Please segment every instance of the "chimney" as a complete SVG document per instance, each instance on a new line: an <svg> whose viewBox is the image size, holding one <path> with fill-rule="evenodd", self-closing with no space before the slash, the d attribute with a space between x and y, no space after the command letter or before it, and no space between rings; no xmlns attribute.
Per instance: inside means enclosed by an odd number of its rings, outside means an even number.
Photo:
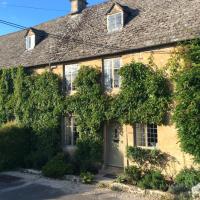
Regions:
<svg viewBox="0 0 200 200"><path fill-rule="evenodd" d="M87 0L70 0L71 2L71 13L78 13L82 11L82 10L86 8L87 4Z"/></svg>

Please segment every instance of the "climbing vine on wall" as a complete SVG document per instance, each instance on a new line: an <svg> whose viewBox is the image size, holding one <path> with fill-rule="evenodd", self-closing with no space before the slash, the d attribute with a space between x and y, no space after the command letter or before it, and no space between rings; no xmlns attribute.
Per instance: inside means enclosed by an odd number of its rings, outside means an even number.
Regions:
<svg viewBox="0 0 200 200"><path fill-rule="evenodd" d="M101 72L93 67L86 66L82 66L79 71L74 83L76 88L76 93L66 98L65 108L66 115L75 117L78 131L79 133L79 138L77 143L77 147L76 158L82 171L86 171L96 168L96 165L102 161L103 146L103 142L102 131L103 123L106 119L105 114L107 107L107 99L103 92L101 81Z"/></svg>
<svg viewBox="0 0 200 200"><path fill-rule="evenodd" d="M79 71L74 83L76 88L76 92L75 94L71 96L67 96L66 101L66 112L69 114L73 114L76 119L77 124L79 132L82 134L86 133L87 134L97 134L99 133L104 121L105 121L106 103L106 97L103 93L103 91L101 83L101 72L98 70L92 67L86 66L82 66Z"/></svg>
<svg viewBox="0 0 200 200"><path fill-rule="evenodd" d="M139 63L133 61L133 62L124 66L120 69L121 83L121 89L118 95L115 96L111 102L110 110L107 114L109 119L114 119L118 120L123 123L129 124L140 123L154 123L158 124L163 123L167 112L169 111L171 98L170 87L169 83L163 72L158 70L154 70L149 66Z"/></svg>
<svg viewBox="0 0 200 200"><path fill-rule="evenodd" d="M200 163L200 39L188 42L185 42L182 46L183 51L180 52L179 55L184 62L184 66L181 65L180 60L176 66L178 67L177 72L173 77L174 82L175 80L176 88L175 95L176 106L174 110L174 121L178 130L178 133L181 146L184 151L193 155L196 161Z"/></svg>
<svg viewBox="0 0 200 200"><path fill-rule="evenodd" d="M14 114L13 110L14 106L14 97L13 99L14 84L13 79L15 75L16 70L14 69L1 69L0 72L0 124L5 123L3 122L9 121L14 119Z"/></svg>
<svg viewBox="0 0 200 200"><path fill-rule="evenodd" d="M63 98L61 88L61 79L57 75L50 72L45 72L41 74L28 74L27 70L25 73L23 66L18 68L6 69L2 69L0 75L0 124L8 122L14 120L21 126L27 127L33 131L35 136L31 144L33 145L31 154L29 159L27 158L30 167L40 167L49 159L58 152L60 148L61 136L61 116L63 108Z"/></svg>

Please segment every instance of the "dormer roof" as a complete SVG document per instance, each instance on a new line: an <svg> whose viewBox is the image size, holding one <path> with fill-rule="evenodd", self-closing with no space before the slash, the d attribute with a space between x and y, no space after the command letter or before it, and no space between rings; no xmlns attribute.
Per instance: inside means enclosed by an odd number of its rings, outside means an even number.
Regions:
<svg viewBox="0 0 200 200"><path fill-rule="evenodd" d="M113 4L106 13L106 15L113 14L119 12L124 12L125 10L125 9L122 5L117 2L113 3Z"/></svg>

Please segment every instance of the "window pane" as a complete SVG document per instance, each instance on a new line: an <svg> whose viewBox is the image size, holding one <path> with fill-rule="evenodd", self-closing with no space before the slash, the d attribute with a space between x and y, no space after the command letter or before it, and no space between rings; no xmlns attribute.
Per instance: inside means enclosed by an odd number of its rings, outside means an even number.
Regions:
<svg viewBox="0 0 200 200"><path fill-rule="evenodd" d="M112 87L112 61L111 59L108 59L104 60L104 85L106 89L111 89Z"/></svg>
<svg viewBox="0 0 200 200"><path fill-rule="evenodd" d="M148 142L148 146L152 147L155 146L156 146L157 142L157 125L152 124L148 124L150 125L147 125L147 132Z"/></svg>
<svg viewBox="0 0 200 200"><path fill-rule="evenodd" d="M66 89L67 91L71 91L71 82L72 84L71 77L71 67L70 66L66 66L65 69L65 73L66 85Z"/></svg>
<svg viewBox="0 0 200 200"><path fill-rule="evenodd" d="M30 36L30 47L32 50L35 46L35 35L31 35L33 36Z"/></svg>
<svg viewBox="0 0 200 200"><path fill-rule="evenodd" d="M63 144L66 146L72 146L76 145L78 137L79 137L79 135L77 131L77 128L75 120L73 117L68 118L70 117L66 118L65 121L65 131L63 140Z"/></svg>
<svg viewBox="0 0 200 200"><path fill-rule="evenodd" d="M63 141L64 145L72 145L72 138L71 123L71 118L66 118L65 123L65 132L63 140L64 139L64 141Z"/></svg>
<svg viewBox="0 0 200 200"><path fill-rule="evenodd" d="M119 71L121 63L121 60L118 58L117 58L113 60L114 75L113 79L114 77L114 88L118 88L120 85L120 80Z"/></svg>
<svg viewBox="0 0 200 200"><path fill-rule="evenodd" d="M122 29L122 13L118 13L120 14L116 14L116 19L115 17L116 21L116 28L118 31L121 27Z"/></svg>
<svg viewBox="0 0 200 200"><path fill-rule="evenodd" d="M116 25L115 20L115 15L110 15L112 16L108 16L108 28L109 32L113 32L111 31L115 30Z"/></svg>
<svg viewBox="0 0 200 200"><path fill-rule="evenodd" d="M71 65L71 90L75 90L76 89L74 85L74 81L78 73L78 65Z"/></svg>
<svg viewBox="0 0 200 200"><path fill-rule="evenodd" d="M122 20L123 15L122 13L118 13L110 16L108 16L108 30L109 32L116 31L122 28L123 27Z"/></svg>
<svg viewBox="0 0 200 200"><path fill-rule="evenodd" d="M146 146L146 142L145 131L145 126L142 124L136 124L135 140L136 146Z"/></svg>
<svg viewBox="0 0 200 200"><path fill-rule="evenodd" d="M74 118L72 118L72 122L73 126L72 128L73 132L73 145L76 145L77 141L77 140L79 137L78 131L77 130L77 126Z"/></svg>
<svg viewBox="0 0 200 200"><path fill-rule="evenodd" d="M75 65L69 65L65 66L65 73L66 85L66 89L67 91L71 91L75 90L75 87L73 83L78 73L78 70L79 68L77 64L73 64Z"/></svg>

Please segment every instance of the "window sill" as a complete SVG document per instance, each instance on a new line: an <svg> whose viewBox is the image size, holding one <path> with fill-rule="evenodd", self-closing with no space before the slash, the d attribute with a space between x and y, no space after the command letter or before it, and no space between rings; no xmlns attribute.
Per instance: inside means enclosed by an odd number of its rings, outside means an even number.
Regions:
<svg viewBox="0 0 200 200"><path fill-rule="evenodd" d="M139 148L146 149L150 149L148 150L158 149L158 147L156 146L151 146L153 147L147 146L138 146L136 145L134 146Z"/></svg>

